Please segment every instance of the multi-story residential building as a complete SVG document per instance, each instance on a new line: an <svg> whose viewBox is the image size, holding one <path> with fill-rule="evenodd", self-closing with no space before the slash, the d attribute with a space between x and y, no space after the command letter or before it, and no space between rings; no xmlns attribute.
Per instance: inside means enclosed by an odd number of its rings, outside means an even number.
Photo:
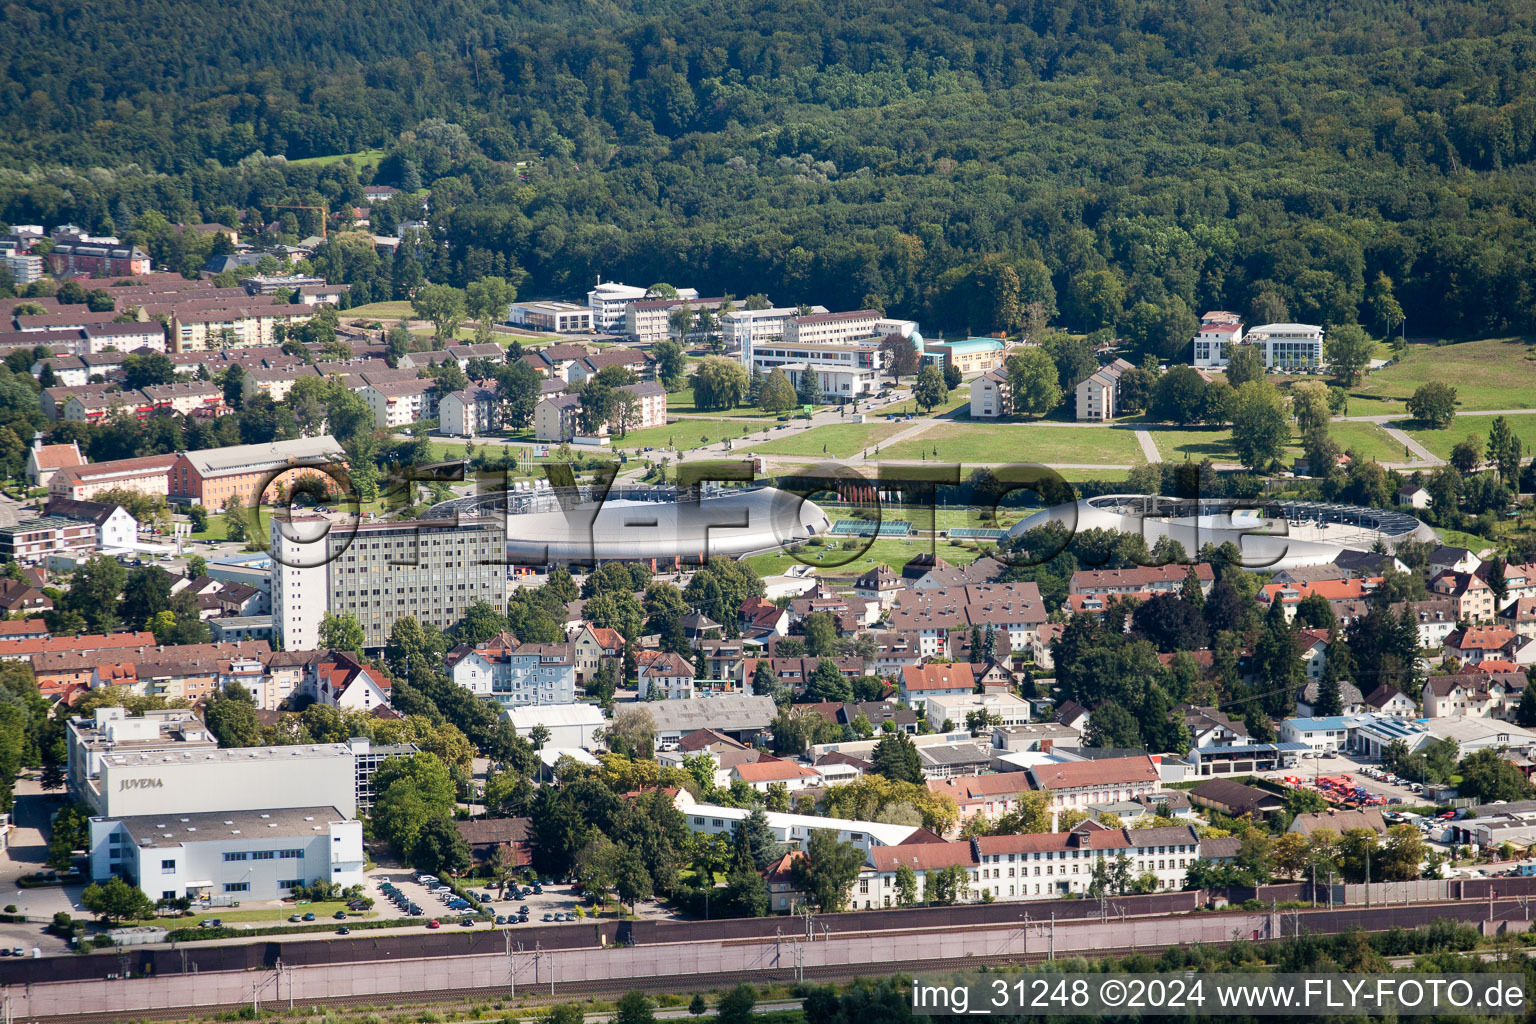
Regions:
<svg viewBox="0 0 1536 1024"><path fill-rule="evenodd" d="M389 431L408 426L420 420L435 418L437 414L437 398L436 381L429 378L417 379L377 385L370 384L363 387L360 394L372 411L376 428Z"/></svg>
<svg viewBox="0 0 1536 1024"><path fill-rule="evenodd" d="M625 648L625 638L616 630L583 623L571 636L577 685L582 685L595 677L605 662L614 662L621 672Z"/></svg>
<svg viewBox="0 0 1536 1024"><path fill-rule="evenodd" d="M525 705L568 705L576 700L576 652L572 644L521 644L508 634L502 634L492 640L475 646L462 645L449 652L446 662L450 678L476 696L508 708Z"/></svg>
<svg viewBox="0 0 1536 1024"><path fill-rule="evenodd" d="M81 329L85 340L82 353L100 353L111 349L121 353L133 352L143 349L159 352L166 351L166 340L165 327L157 321L91 324Z"/></svg>
<svg viewBox="0 0 1536 1024"><path fill-rule="evenodd" d="M1428 587L1430 594L1454 600L1456 607L1456 618L1460 621L1476 623L1492 622L1497 610L1493 588L1473 570L1461 571L1447 569L1440 572L1431 579Z"/></svg>
<svg viewBox="0 0 1536 1024"><path fill-rule="evenodd" d="M688 660L673 652L644 652L655 656L643 659L638 670L638 695L641 700L650 699L652 693L659 693L666 700L685 700L694 698L695 669Z"/></svg>
<svg viewBox="0 0 1536 1024"><path fill-rule="evenodd" d="M626 369L639 376L647 375L651 369L651 360L645 353L638 350L626 348L612 348L600 352L592 353L573 362L566 371L566 378L571 385L583 384L588 378L609 367L616 366Z"/></svg>
<svg viewBox="0 0 1536 1024"><path fill-rule="evenodd" d="M344 711L355 710L367 713L389 705L390 693L388 678L360 662L352 655L345 652L332 651L309 662L301 686L301 693L312 698L318 704Z"/></svg>
<svg viewBox="0 0 1536 1024"><path fill-rule="evenodd" d="M572 303L560 301L530 301L513 303L509 309L508 320L511 324L549 333L590 333L595 329L592 309Z"/></svg>
<svg viewBox="0 0 1536 1024"><path fill-rule="evenodd" d="M259 497L275 497L279 491L290 490L300 479L310 479L328 490L337 490L340 486L324 471L341 472L345 470L345 452L332 436L323 435L319 437L183 452L176 455L169 476L169 498L220 510L236 503L251 505Z"/></svg>
<svg viewBox="0 0 1536 1024"><path fill-rule="evenodd" d="M973 419L998 418L1008 414L1008 377L1001 369L994 369L980 376L971 382L969 410Z"/></svg>
<svg viewBox="0 0 1536 1024"><path fill-rule="evenodd" d="M50 495L88 501L105 490L124 489L151 496L168 497L170 490L170 477L172 466L176 464L178 455L159 455L74 466L63 467L54 474L48 484Z"/></svg>
<svg viewBox="0 0 1536 1024"><path fill-rule="evenodd" d="M102 387L98 390L87 390L70 394L62 407L60 418L67 421L94 423L108 418L120 412L136 419L144 419L152 412L153 404L141 391L133 390L129 391L111 390Z"/></svg>
<svg viewBox="0 0 1536 1024"><path fill-rule="evenodd" d="M1126 371L1134 368L1132 364L1123 359L1118 358L1080 382L1075 389L1075 414L1078 421L1108 422L1119 414L1119 391L1120 379Z"/></svg>
<svg viewBox="0 0 1536 1024"><path fill-rule="evenodd" d="M1290 584L1280 583L1265 584L1256 595L1256 600L1266 611L1273 601L1278 601L1282 604L1287 621L1293 621L1297 607L1301 601L1312 595L1321 596L1332 604L1336 602L1363 602L1382 584L1383 578L1378 576L1354 578L1346 580L1323 580Z"/></svg>
<svg viewBox="0 0 1536 1024"><path fill-rule="evenodd" d="M0 559L36 564L56 555L71 558L86 558L97 551L96 528L92 522L54 516L44 516L0 527Z"/></svg>
<svg viewBox="0 0 1536 1024"><path fill-rule="evenodd" d="M220 309L190 309L178 307L170 318L168 334L170 350L179 353L277 345L277 328L279 324L293 327L307 323L313 314L313 307L302 305L270 305L251 305Z"/></svg>
<svg viewBox="0 0 1536 1024"><path fill-rule="evenodd" d="M345 518L315 513L272 522L272 622L279 644L290 649L320 647L320 621L326 612L355 615L363 630L365 648L383 647L396 620L407 617L447 630L478 600L500 608L506 601L506 533L497 522L434 520L359 523L354 529Z"/></svg>
<svg viewBox="0 0 1536 1024"><path fill-rule="evenodd" d="M5 251L0 257L11 276L13 282L18 285L29 285L39 280L44 272L44 261L40 256L12 251Z"/></svg>
<svg viewBox="0 0 1536 1024"><path fill-rule="evenodd" d="M1451 598L1430 598L1420 601L1395 603L1389 608L1393 615L1400 617L1405 611L1417 620L1418 627L1418 647L1428 649L1439 648L1456 628L1458 611L1456 601Z"/></svg>
<svg viewBox="0 0 1536 1024"><path fill-rule="evenodd" d="M1107 570L1086 569L1074 572L1069 583L1069 594L1139 595L1150 596L1161 593L1179 593L1189 573L1193 570L1203 592L1207 594L1214 583L1214 574L1209 563L1200 562L1192 566L1178 564Z"/></svg>
<svg viewBox="0 0 1536 1024"><path fill-rule="evenodd" d="M135 246L128 245L74 242L60 242L46 255L51 271L57 276L87 275L128 276L148 273L152 267L149 255Z"/></svg>
<svg viewBox="0 0 1536 1024"><path fill-rule="evenodd" d="M439 401L438 414L441 432L450 436L472 437L478 434L489 433L500 428L500 399L495 387L473 384L468 388L446 395Z"/></svg>
<svg viewBox="0 0 1536 1024"><path fill-rule="evenodd" d="M231 411L225 404L222 388L210 382L192 381L147 386L141 390L153 411L169 411L186 416L196 416L215 418Z"/></svg>
<svg viewBox="0 0 1536 1024"><path fill-rule="evenodd" d="M952 630L992 627L996 632L1007 634L1009 651L1028 651L1033 632L1048 620L1048 612L1034 582L1000 584L981 583L910 591L900 595L888 616L894 630L915 632L920 638L920 653L927 657L949 657L949 635Z"/></svg>
<svg viewBox="0 0 1536 1024"><path fill-rule="evenodd" d="M221 691L225 686L233 683L257 694L264 688L265 669L262 660L271 651L266 641L253 641L158 647L100 659L91 671L90 688L119 687L136 696L162 697L167 700L184 700L195 703Z"/></svg>
<svg viewBox="0 0 1536 1024"><path fill-rule="evenodd" d="M1458 674L1429 676L1422 689L1421 696L1425 718L1460 717L1493 718L1511 722L1528 684L1526 673L1521 671L1484 672L1478 671L1464 671Z"/></svg>
<svg viewBox="0 0 1536 1024"><path fill-rule="evenodd" d="M1506 661L1518 665L1536 664L1536 641L1500 625L1488 626L1468 626L1453 631L1445 640L1443 649L1446 657L1456 658L1464 665L1476 665L1486 661Z"/></svg>
<svg viewBox="0 0 1536 1024"><path fill-rule="evenodd" d="M1203 315L1193 342L1193 366L1207 368L1222 368L1228 364L1230 347L1241 343L1243 339L1243 330L1240 316L1226 311L1209 311Z"/></svg>
<svg viewBox="0 0 1536 1024"><path fill-rule="evenodd" d="M560 394L543 398L536 407L534 417L534 431L536 439L559 442L570 441L580 434L579 423L581 400L578 394Z"/></svg>

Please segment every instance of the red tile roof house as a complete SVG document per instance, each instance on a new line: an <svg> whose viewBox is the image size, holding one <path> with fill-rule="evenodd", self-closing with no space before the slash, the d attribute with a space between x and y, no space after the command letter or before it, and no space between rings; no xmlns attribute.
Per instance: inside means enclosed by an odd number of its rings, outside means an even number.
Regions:
<svg viewBox="0 0 1536 1024"><path fill-rule="evenodd" d="M910 706L916 706L917 700L930 696L947 696L968 694L976 691L976 674L969 663L940 663L903 667L899 691L900 700Z"/></svg>
<svg viewBox="0 0 1536 1024"><path fill-rule="evenodd" d="M1447 637L1444 646L1445 656L1459 659L1464 665L1474 665L1482 661L1497 659L1511 661L1518 665L1536 664L1536 641L1504 626L1469 626L1454 631Z"/></svg>
<svg viewBox="0 0 1536 1024"><path fill-rule="evenodd" d="M737 764L731 771L733 777L740 780L758 792L767 792L772 785L783 783L791 792L819 784L821 775L797 761L784 759L762 758L755 762Z"/></svg>

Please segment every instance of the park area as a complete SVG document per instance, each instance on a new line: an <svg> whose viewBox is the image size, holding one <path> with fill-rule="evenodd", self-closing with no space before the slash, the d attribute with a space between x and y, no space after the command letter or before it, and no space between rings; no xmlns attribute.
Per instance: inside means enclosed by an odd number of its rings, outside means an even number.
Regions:
<svg viewBox="0 0 1536 1024"><path fill-rule="evenodd" d="M1448 458L1454 445L1473 435L1486 446L1487 437L1495 417L1490 415L1459 414L1449 427L1440 430L1422 429L1411 421L1396 422L1390 425L1402 429L1440 458ZM1536 446L1536 414L1505 416L1506 421L1521 443L1522 453L1529 454ZM1536 399L1536 385L1532 385L1530 402Z"/></svg>
<svg viewBox="0 0 1536 1024"><path fill-rule="evenodd" d="M1536 397L1536 354L1523 338L1504 338L1443 345L1411 345L1401 361L1368 374L1349 394L1348 416L1406 413L1406 401L1421 384L1444 381L1457 389L1458 409L1479 410L1529 408Z"/></svg>
<svg viewBox="0 0 1536 1024"><path fill-rule="evenodd" d="M755 454L816 457L850 458L862 450L876 444L904 429L906 425L893 422L831 424L806 430L798 428L794 434L770 440L750 443L747 449Z"/></svg>
<svg viewBox="0 0 1536 1024"><path fill-rule="evenodd" d="M1133 430L1114 427L1060 426L1037 423L985 423L969 421L961 423L940 423L916 436L881 449L878 458L893 460L934 460L976 464L1036 463L1117 466L1136 466L1146 462Z"/></svg>

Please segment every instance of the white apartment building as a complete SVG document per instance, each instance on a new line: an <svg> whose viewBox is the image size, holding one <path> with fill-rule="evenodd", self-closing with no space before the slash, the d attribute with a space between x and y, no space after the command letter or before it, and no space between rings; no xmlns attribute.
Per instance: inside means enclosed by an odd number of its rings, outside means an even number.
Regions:
<svg viewBox="0 0 1536 1024"><path fill-rule="evenodd" d="M1275 323L1252 328L1248 331L1246 342L1262 346L1265 368L1274 370L1286 371L1322 367L1324 359L1324 331L1321 326L1290 323Z"/></svg>
<svg viewBox="0 0 1536 1024"><path fill-rule="evenodd" d="M991 370L974 379L970 384L970 397L969 410L972 419L999 418L1005 414L1007 401L1007 376L1000 370Z"/></svg>
<svg viewBox="0 0 1536 1024"><path fill-rule="evenodd" d="M165 328L157 321L95 324L85 326L83 331L86 341L81 353L100 353L111 349L121 353L133 352L145 348L159 352L166 351Z"/></svg>
<svg viewBox="0 0 1536 1024"><path fill-rule="evenodd" d="M29 285L39 280L44 274L44 260L39 256L8 251L3 256L3 261L15 284L20 285Z"/></svg>
<svg viewBox="0 0 1536 1024"><path fill-rule="evenodd" d="M89 829L90 864L93 881L118 876L138 886L150 899L190 899L226 902L281 899L297 887L324 880L346 888L364 881L363 825L335 807L317 805L283 809L91 818Z"/></svg>
<svg viewBox="0 0 1536 1024"><path fill-rule="evenodd" d="M996 716L996 724L1004 726L1024 725L1030 722L1030 704L1014 694L997 692L963 694L939 694L919 698L926 706L927 721L938 726L947 721L956 729L965 728L966 715L977 712L985 712L990 716Z"/></svg>
<svg viewBox="0 0 1536 1024"><path fill-rule="evenodd" d="M451 436L471 437L498 429L500 400L494 388L477 385L445 396L440 400L438 413L441 432Z"/></svg>
<svg viewBox="0 0 1536 1024"><path fill-rule="evenodd" d="M409 426L416 421L434 418L437 414L435 380L425 378L377 385L365 385L359 393L373 413L376 427L386 430Z"/></svg>
<svg viewBox="0 0 1536 1024"><path fill-rule="evenodd" d="M520 644L505 636L470 649L456 648L447 658L450 679L476 696L508 708L526 705L569 705L576 701L576 676L574 651L571 644Z"/></svg>
<svg viewBox="0 0 1536 1024"><path fill-rule="evenodd" d="M216 310L187 310L174 313L170 321L170 350L177 353L215 351L225 348L265 347L277 344L275 329L279 323L295 326L308 322L313 314L312 307L297 305L274 306L270 305Z"/></svg>
<svg viewBox="0 0 1536 1024"><path fill-rule="evenodd" d="M508 323L550 333L590 333L594 330L595 320L593 309L568 302L556 301L515 302L508 310Z"/></svg>
<svg viewBox="0 0 1536 1024"><path fill-rule="evenodd" d="M349 516L310 514L283 520L273 517L271 528L273 628L277 643L290 650L319 648L319 625L326 611L354 614L364 629L366 648L383 647L397 619L409 616L443 629L453 626L477 600L499 607L506 601L504 528L494 521L436 520L351 523Z"/></svg>

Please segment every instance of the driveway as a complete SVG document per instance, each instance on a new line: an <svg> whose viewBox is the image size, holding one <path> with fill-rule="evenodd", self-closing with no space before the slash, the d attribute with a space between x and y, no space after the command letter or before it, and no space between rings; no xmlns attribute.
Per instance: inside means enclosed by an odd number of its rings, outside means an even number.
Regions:
<svg viewBox="0 0 1536 1024"><path fill-rule="evenodd" d="M66 803L61 794L45 794L35 779L21 779L16 786L16 801L6 850L0 857L0 906L13 905L28 918L26 923L0 924L0 947L41 948L44 953L63 952L67 948L64 940L44 933L44 928L60 910L76 917L90 916L78 903L85 885L53 886L22 889L17 880L44 868L47 856L47 825L53 813Z"/></svg>

